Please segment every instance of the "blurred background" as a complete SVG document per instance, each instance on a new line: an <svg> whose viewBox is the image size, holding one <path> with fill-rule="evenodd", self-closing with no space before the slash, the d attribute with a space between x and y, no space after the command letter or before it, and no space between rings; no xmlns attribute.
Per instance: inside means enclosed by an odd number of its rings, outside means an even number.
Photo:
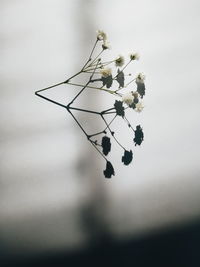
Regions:
<svg viewBox="0 0 200 267"><path fill-rule="evenodd" d="M1 91L0 106L1 113L0 130L0 260L0 266L77 266L81 265L96 266L108 265L114 266L200 266L199 252L200 240L200 186L199 143L200 129L199 116L200 112L199 53L200 2L196 0L167 0L126 0L122 1L90 0L0 0L0 7L0 51L1 55L0 78ZM112 49L104 53L112 59L121 54L127 56L131 52L138 52L142 57L130 67L129 71L135 74L142 71L146 74L146 95L144 99L145 108L139 115L134 112L128 114L133 126L141 124L144 130L145 139L141 147L132 147L134 158L132 164L126 167L121 164L121 151L115 146L109 158L113 163L116 174L112 179L104 179L103 172L105 163L88 142L73 120L65 110L35 96L35 91L66 79L78 71L85 62L95 41L97 28L107 32ZM78 104L86 108L89 101L98 109L113 103L107 95L92 92L91 95L83 94ZM51 95L67 104L77 91L77 88L62 86ZM127 142L132 140L128 128L119 120L115 125L121 139ZM76 114L91 130L99 126L99 122L82 114Z"/></svg>

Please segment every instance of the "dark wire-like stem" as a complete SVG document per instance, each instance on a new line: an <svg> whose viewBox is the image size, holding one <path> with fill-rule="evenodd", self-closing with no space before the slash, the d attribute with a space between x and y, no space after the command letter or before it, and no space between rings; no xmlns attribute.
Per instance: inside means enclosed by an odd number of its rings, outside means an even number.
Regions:
<svg viewBox="0 0 200 267"><path fill-rule="evenodd" d="M99 112L90 110L77 108L75 107L71 107L70 105L69 109L71 110L75 110L78 111L85 112L93 114L99 115L102 113Z"/></svg>
<svg viewBox="0 0 200 267"><path fill-rule="evenodd" d="M104 91L110 93L111 94L118 95L120 94L117 94L113 91L102 87L88 86L86 87L88 88L95 89L101 91L99 90ZM82 87L85 85L74 83L68 82L69 85L73 85L78 87ZM91 73L93 73L92 71Z"/></svg>
<svg viewBox="0 0 200 267"><path fill-rule="evenodd" d="M98 41L98 39L97 39L90 54L89 58L86 62L82 69L80 71L73 75L71 77L64 81L50 86L36 91L35 93L35 94L39 96L42 96L37 94L36 93L37 93L53 88L58 86L64 84L68 83L71 79L77 76L82 73L85 67L91 59L91 57L93 53L95 48Z"/></svg>
<svg viewBox="0 0 200 267"><path fill-rule="evenodd" d="M36 95L50 102L62 107L66 108L66 106L60 103L53 100L42 95L37 92L35 92L35 96Z"/></svg>
<svg viewBox="0 0 200 267"><path fill-rule="evenodd" d="M82 72L83 71L89 62L90 60L91 62L91 58L93 53L98 41L98 39L96 39L95 43L92 49L88 59L82 68Z"/></svg>
<svg viewBox="0 0 200 267"><path fill-rule="evenodd" d="M117 115L115 115L113 119L108 123L108 126L105 126L107 127L103 130L94 134L89 135L89 138L99 135L104 133L105 135L106 133L106 131L108 127L109 126L110 126L115 119Z"/></svg>
<svg viewBox="0 0 200 267"><path fill-rule="evenodd" d="M65 83L66 82L61 82L50 86L36 91L35 93L38 93L52 88L59 86ZM36 94L36 95L37 95L38 94Z"/></svg>
<svg viewBox="0 0 200 267"><path fill-rule="evenodd" d="M129 65L132 60L130 60L120 71L120 72L114 76L113 81L119 74L120 73L124 71L125 68Z"/></svg>
<svg viewBox="0 0 200 267"><path fill-rule="evenodd" d="M104 49L101 50L101 51L93 60L89 65L88 68L92 66L95 62L96 60L99 61L101 60L98 60L98 57L103 53Z"/></svg>
<svg viewBox="0 0 200 267"><path fill-rule="evenodd" d="M128 127L132 129L134 133L135 131L133 127L132 127L128 119L124 116L124 118L128 125Z"/></svg>
<svg viewBox="0 0 200 267"><path fill-rule="evenodd" d="M105 131L109 128L107 127L111 127L110 126L116 118L117 116L116 114L113 118L108 124L104 130Z"/></svg>
<svg viewBox="0 0 200 267"><path fill-rule="evenodd" d="M117 143L122 149L126 150L116 138L110 128L110 127L102 114L101 115L101 116L105 123L111 134L111 135Z"/></svg>
<svg viewBox="0 0 200 267"><path fill-rule="evenodd" d="M116 109L113 107L108 109L107 109L101 112L102 115L108 112L109 111Z"/></svg>
<svg viewBox="0 0 200 267"><path fill-rule="evenodd" d="M133 79L124 86L125 87L126 87L134 81L137 79L135 78Z"/></svg>
<svg viewBox="0 0 200 267"><path fill-rule="evenodd" d="M96 68L95 68L91 76L90 77L89 81L85 84L85 85L79 92L71 101L67 106L70 107L70 106L77 98L85 89L90 83L93 77L96 70ZM96 66L97 68L97 63Z"/></svg>
<svg viewBox="0 0 200 267"><path fill-rule="evenodd" d="M107 112L102 115L116 114L116 111L112 111L114 112Z"/></svg>
<svg viewBox="0 0 200 267"><path fill-rule="evenodd" d="M77 76L81 73L83 72L81 71L77 72L77 73L73 75L65 81L63 82L58 83L42 89L36 91L35 94L38 95L36 93L42 92L43 91L48 90L55 87L60 86L60 85L68 83L71 79Z"/></svg>
<svg viewBox="0 0 200 267"><path fill-rule="evenodd" d="M86 136L88 140L98 152L107 162L107 160L106 158L103 154L96 146L93 142L94 141L90 140L90 137L79 122L72 112L71 112L69 108L67 108L67 110L73 118L79 127L85 135Z"/></svg>

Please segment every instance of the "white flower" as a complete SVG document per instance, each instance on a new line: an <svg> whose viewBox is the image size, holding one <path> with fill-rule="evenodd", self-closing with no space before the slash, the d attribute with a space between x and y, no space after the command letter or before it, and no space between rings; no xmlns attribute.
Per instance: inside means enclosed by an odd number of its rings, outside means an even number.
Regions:
<svg viewBox="0 0 200 267"><path fill-rule="evenodd" d="M130 59L133 60L139 60L140 57L138 53L131 53L130 55Z"/></svg>
<svg viewBox="0 0 200 267"><path fill-rule="evenodd" d="M105 32L101 30L98 30L97 33L97 39L101 41L102 40L105 42L107 40L107 36Z"/></svg>
<svg viewBox="0 0 200 267"><path fill-rule="evenodd" d="M136 106L135 109L135 111L140 113L143 109L144 107L142 103L143 102L139 102L134 106Z"/></svg>
<svg viewBox="0 0 200 267"><path fill-rule="evenodd" d="M123 56L119 55L115 60L115 65L119 67L123 66L125 62L125 60Z"/></svg>
<svg viewBox="0 0 200 267"><path fill-rule="evenodd" d="M146 76L142 73L139 73L136 77L136 83L144 83L145 77Z"/></svg>
<svg viewBox="0 0 200 267"><path fill-rule="evenodd" d="M103 41L102 47L104 50L112 48L111 47L109 43L106 39L105 41Z"/></svg>
<svg viewBox="0 0 200 267"><path fill-rule="evenodd" d="M128 105L131 105L133 103L134 99L134 97L133 92L131 92L124 94L122 97L122 101Z"/></svg>
<svg viewBox="0 0 200 267"><path fill-rule="evenodd" d="M100 74L105 78L111 75L112 75L112 71L111 68L105 68L101 70L100 69Z"/></svg>
<svg viewBox="0 0 200 267"><path fill-rule="evenodd" d="M133 92L132 93L134 97L134 99L138 99L139 95L137 91Z"/></svg>

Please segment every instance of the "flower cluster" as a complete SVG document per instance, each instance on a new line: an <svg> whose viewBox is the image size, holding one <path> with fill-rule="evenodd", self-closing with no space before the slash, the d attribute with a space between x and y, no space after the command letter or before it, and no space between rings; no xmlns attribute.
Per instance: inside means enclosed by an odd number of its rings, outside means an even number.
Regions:
<svg viewBox="0 0 200 267"><path fill-rule="evenodd" d="M125 148L118 140L112 127L112 123L117 117L123 119L125 123L133 133L133 144L140 146L144 139L144 135L142 127L138 124L134 128L129 121L126 115L126 110L131 109L138 113L142 112L144 106L142 102L143 98L145 95L145 77L143 73L139 73L127 82L125 77L132 75L126 75L125 71L131 62L139 59L138 53L132 53L129 55L129 59L127 63L125 61L125 57L121 55L117 56L115 59L108 61L103 61L102 56L103 52L110 47L108 40L107 35L104 31L98 30L95 43L88 59L80 71L73 75L73 76L62 82L37 91L34 93L38 96L46 100L65 108L67 110L91 144L103 158L106 162L106 167L103 173L106 178L111 178L115 173L112 163L107 159L107 155L111 152L112 146L111 140L116 142L123 151L123 154L121 160L124 165L128 165L132 162L133 156L133 151ZM72 106L83 91L92 89L100 90L112 95L114 99L112 106L108 109L97 111L79 108ZM80 91L77 94L66 106L49 98L40 93L42 92L58 86L62 84L66 84L81 87ZM91 113L101 117L105 125L102 131L92 134L88 134L73 112L74 110L84 112ZM80 84L72 81L73 79L82 73L89 76L86 84ZM98 45L101 45L102 51L95 56L95 52ZM108 113L113 115L112 120L108 122L107 117ZM101 82L101 86L97 86L97 82Z"/></svg>

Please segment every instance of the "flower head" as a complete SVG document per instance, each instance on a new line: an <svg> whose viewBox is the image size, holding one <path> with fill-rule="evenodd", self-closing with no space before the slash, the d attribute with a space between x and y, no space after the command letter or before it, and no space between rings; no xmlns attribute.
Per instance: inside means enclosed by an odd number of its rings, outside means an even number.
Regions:
<svg viewBox="0 0 200 267"><path fill-rule="evenodd" d="M101 145L103 149L103 153L104 155L108 155L108 153L109 153L111 149L111 145L110 138L106 136L103 136Z"/></svg>
<svg viewBox="0 0 200 267"><path fill-rule="evenodd" d="M134 97L134 104L137 104L139 101L139 94L136 90L135 92L132 92L132 93Z"/></svg>
<svg viewBox="0 0 200 267"><path fill-rule="evenodd" d="M104 170L104 174L106 178L111 178L112 175L115 175L115 172L113 167L111 163L112 162L107 161L106 166L106 170Z"/></svg>
<svg viewBox="0 0 200 267"><path fill-rule="evenodd" d="M133 92L131 92L124 94L122 97L122 101L128 105L131 105L133 103L134 99L134 97Z"/></svg>
<svg viewBox="0 0 200 267"><path fill-rule="evenodd" d="M98 30L97 33L97 39L101 41L101 40L106 41L107 39L107 35L104 31L100 30Z"/></svg>
<svg viewBox="0 0 200 267"><path fill-rule="evenodd" d="M135 106L135 111L140 113L143 109L144 107L142 103L143 102L138 102Z"/></svg>
<svg viewBox="0 0 200 267"><path fill-rule="evenodd" d="M119 84L119 87L123 88L124 86L124 80L125 80L123 71L120 71L118 68L117 74L118 72L116 79Z"/></svg>
<svg viewBox="0 0 200 267"><path fill-rule="evenodd" d="M142 73L139 73L136 77L136 83L144 83L145 77L146 76Z"/></svg>
<svg viewBox="0 0 200 267"><path fill-rule="evenodd" d="M135 97L133 98L138 98L139 96L137 91L133 92L132 91L132 95Z"/></svg>
<svg viewBox="0 0 200 267"><path fill-rule="evenodd" d="M115 107L116 113L119 117L120 116L124 117L125 113L124 111L123 102L121 101L116 100L114 104L114 109Z"/></svg>
<svg viewBox="0 0 200 267"><path fill-rule="evenodd" d="M122 156L122 161L124 164L125 165L129 165L131 163L133 156L132 150L129 151L125 150L124 152L124 156Z"/></svg>
<svg viewBox="0 0 200 267"><path fill-rule="evenodd" d="M131 53L130 55L130 59L133 60L139 60L140 57L138 53Z"/></svg>
<svg viewBox="0 0 200 267"><path fill-rule="evenodd" d="M110 43L106 40L104 40L102 46L103 50L110 49L111 48Z"/></svg>
<svg viewBox="0 0 200 267"><path fill-rule="evenodd" d="M112 71L111 68L104 68L100 70L100 75L101 73L102 77L107 78L107 77L112 75Z"/></svg>
<svg viewBox="0 0 200 267"><path fill-rule="evenodd" d="M124 57L120 55L115 59L115 65L118 67L120 67L124 65L125 61Z"/></svg>
<svg viewBox="0 0 200 267"><path fill-rule="evenodd" d="M137 145L141 145L142 142L144 138L144 134L142 129L140 125L137 125L136 128L136 130L134 130L135 134L135 136L133 140L135 144L135 147Z"/></svg>

